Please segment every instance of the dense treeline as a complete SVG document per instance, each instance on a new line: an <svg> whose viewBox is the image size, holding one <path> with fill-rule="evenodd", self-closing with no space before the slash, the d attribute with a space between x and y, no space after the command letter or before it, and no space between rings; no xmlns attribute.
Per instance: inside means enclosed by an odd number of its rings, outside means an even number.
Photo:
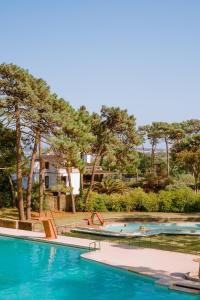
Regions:
<svg viewBox="0 0 200 300"><path fill-rule="evenodd" d="M150 163L148 173L149 177L152 181L156 180L160 177L165 179L164 187L170 183L178 180L175 180L181 177L179 176L185 174L191 175L194 179L193 185L196 192L198 192L199 179L200 175L200 120L192 119L178 123L154 122L150 125L139 127L139 131L143 137L143 142L146 138L149 142L151 147ZM162 155L156 155L156 149L159 142L165 142L165 157ZM190 185L188 180L187 184Z"/></svg>
<svg viewBox="0 0 200 300"><path fill-rule="evenodd" d="M31 218L31 208L35 202L35 194L38 195L38 205L40 214L44 206L44 161L43 156L44 148L52 150L57 156L57 164L66 169L69 179L69 190L73 212L78 208L90 209L90 205L94 190L101 194L112 195L123 195L124 199L131 190L138 186L144 188L147 192L156 191L170 187L175 188L179 186L189 186L198 192L200 169L200 120L191 120L180 123L155 122L150 125L136 127L136 120L134 116L128 114L127 110L123 110L118 107L110 107L102 106L100 113L89 113L84 106L76 110L67 102L51 92L50 88L44 80L36 78L27 71L13 64L0 64L0 134L0 187L4 185L0 192L0 206L17 206L19 210L19 218L22 220ZM85 172L84 153L95 153L95 158L92 166L91 179L88 188L84 191L83 176ZM81 193L79 199L74 198L70 172L72 166L79 169L81 176ZM110 178L100 183L95 183L95 171L98 164L104 169L115 172L115 179ZM40 165L39 183L37 194L33 189L33 175L34 165L37 154L39 155ZM137 148L148 141L151 146L151 154L136 150ZM165 153L156 150L160 141L165 143ZM132 180L128 184L122 181L124 174L132 176ZM23 177L27 177L27 186L25 191L23 187ZM12 174L16 174L16 179Z"/></svg>

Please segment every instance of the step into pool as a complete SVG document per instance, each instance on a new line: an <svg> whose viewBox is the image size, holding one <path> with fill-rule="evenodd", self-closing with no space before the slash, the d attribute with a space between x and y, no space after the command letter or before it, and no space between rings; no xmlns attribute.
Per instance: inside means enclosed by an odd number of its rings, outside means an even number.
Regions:
<svg viewBox="0 0 200 300"><path fill-rule="evenodd" d="M4 300L25 299L31 299L43 300L48 299L93 300L116 300L120 299L127 300L145 300L150 299L159 300L163 299L174 300L195 300L200 299L198 296L172 291L164 287L159 286L151 279L121 270L116 269L85 260L79 256L86 251L85 250L69 247L55 245L48 243L44 243L5 237L0 237L0 299Z"/></svg>

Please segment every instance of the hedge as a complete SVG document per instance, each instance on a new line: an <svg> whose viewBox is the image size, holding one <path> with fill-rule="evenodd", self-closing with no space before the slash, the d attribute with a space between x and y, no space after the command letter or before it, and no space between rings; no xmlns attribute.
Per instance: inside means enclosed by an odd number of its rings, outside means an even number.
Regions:
<svg viewBox="0 0 200 300"><path fill-rule="evenodd" d="M123 195L119 194L114 194L110 195L104 194L99 194L95 192L92 193L86 207L80 197L77 201L77 209L80 211L84 210L89 211L98 211L103 212L107 211L122 212L141 211L148 212L178 212L182 213L195 212L200 212L200 195L195 195L193 191L189 188L182 188L174 190L167 191L165 190L158 193L146 193L142 188L136 188Z"/></svg>

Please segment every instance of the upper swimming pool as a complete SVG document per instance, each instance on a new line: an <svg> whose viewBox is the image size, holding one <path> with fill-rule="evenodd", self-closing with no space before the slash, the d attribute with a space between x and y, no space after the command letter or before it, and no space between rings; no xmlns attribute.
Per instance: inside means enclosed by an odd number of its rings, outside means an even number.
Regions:
<svg viewBox="0 0 200 300"><path fill-rule="evenodd" d="M81 259L80 254L85 252L79 249L43 243L4 237L0 237L0 299L4 300L25 299L58 300L56 299L86 300L106 300L111 299L116 300L120 299L127 300L148 300L152 299L157 300L165 299L172 300L196 300L200 297L184 293L179 293L157 285L151 279L131 273Z"/></svg>
<svg viewBox="0 0 200 300"><path fill-rule="evenodd" d="M200 234L200 224L191 222L185 222L183 223L124 223L126 224L120 223L121 224L115 223L110 225L104 226L104 230L112 232L123 233L132 233L135 235L151 235L163 233L170 234Z"/></svg>

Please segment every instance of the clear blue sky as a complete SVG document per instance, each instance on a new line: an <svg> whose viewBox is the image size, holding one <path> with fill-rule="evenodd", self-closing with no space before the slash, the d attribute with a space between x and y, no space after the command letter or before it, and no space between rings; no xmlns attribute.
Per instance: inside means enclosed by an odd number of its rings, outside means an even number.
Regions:
<svg viewBox="0 0 200 300"><path fill-rule="evenodd" d="M124 107L128 109L130 113L135 115L139 124L143 124L158 120L175 121L192 118L199 118L200 108L200 0L78 0L0 0L0 27L1 32L0 55L0 62L15 63L27 69L36 76L41 77L49 83L53 91L70 102L73 106L78 107L84 104L91 111L98 111L102 104Z"/></svg>

